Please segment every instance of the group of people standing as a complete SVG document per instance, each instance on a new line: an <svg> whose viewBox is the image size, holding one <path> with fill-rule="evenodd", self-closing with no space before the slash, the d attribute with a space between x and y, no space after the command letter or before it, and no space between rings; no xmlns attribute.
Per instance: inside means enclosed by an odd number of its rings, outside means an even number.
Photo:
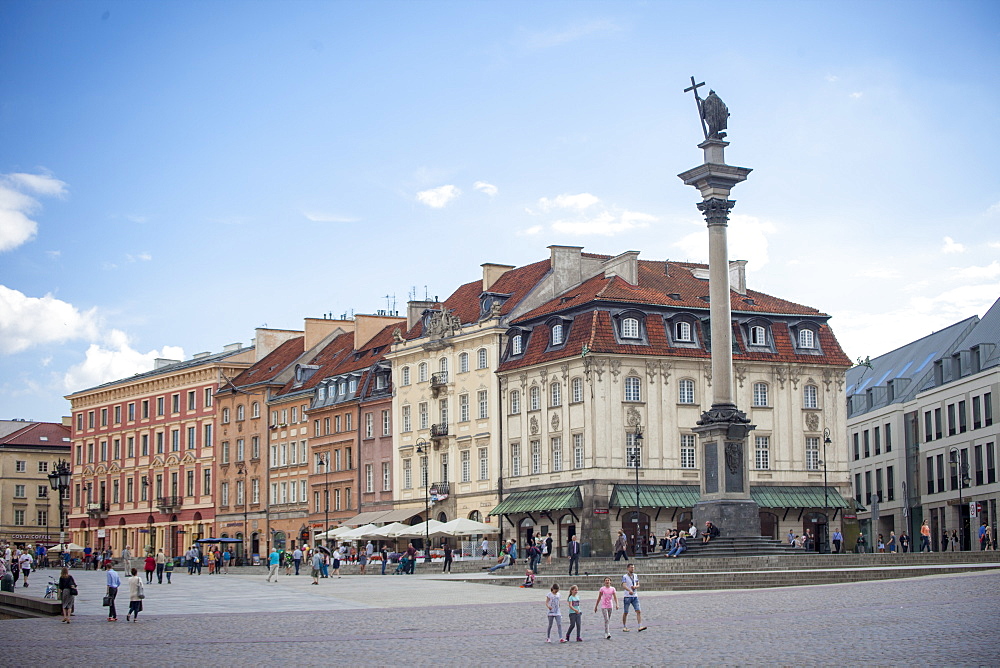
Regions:
<svg viewBox="0 0 1000 668"><path fill-rule="evenodd" d="M575 630L575 642L582 642L582 603L577 585L570 586L567 602L569 613L569 627L564 637L562 630L560 586L554 582L545 598L548 624L546 635L546 643L552 642L552 626L556 626L558 642L563 643L570 642ZM630 632L628 617L630 609L634 611L638 632L646 631L647 627L643 623L638 591L639 587L639 577L635 572L634 564L629 563L621 580L623 590L622 605L624 609L622 617L622 632ZM606 576L595 601L594 613L601 612L605 638L611 640L611 623L613 612L619 609L618 590L612 585L612 578Z"/></svg>

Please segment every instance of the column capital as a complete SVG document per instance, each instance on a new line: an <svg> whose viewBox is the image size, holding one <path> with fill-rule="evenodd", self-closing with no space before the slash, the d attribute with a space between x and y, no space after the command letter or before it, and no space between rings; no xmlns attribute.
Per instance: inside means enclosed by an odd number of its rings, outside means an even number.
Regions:
<svg viewBox="0 0 1000 668"><path fill-rule="evenodd" d="M729 211L735 206L735 200L716 198L709 198L697 204L698 209L702 212L706 219L708 226L713 226L717 225L728 226Z"/></svg>

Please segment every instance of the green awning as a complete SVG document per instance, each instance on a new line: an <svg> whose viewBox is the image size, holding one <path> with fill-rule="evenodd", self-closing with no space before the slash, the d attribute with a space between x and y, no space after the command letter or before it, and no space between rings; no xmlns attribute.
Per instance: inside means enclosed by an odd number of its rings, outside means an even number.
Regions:
<svg viewBox="0 0 1000 668"><path fill-rule="evenodd" d="M541 512L565 509L581 508L583 504L581 492L579 486L571 486L532 490L516 491L506 494L504 500L497 505L489 514L494 516L516 513Z"/></svg>
<svg viewBox="0 0 1000 668"><path fill-rule="evenodd" d="M751 486L751 498L762 508L849 508L848 504L834 487L826 487L827 493L824 499L824 487L773 486Z"/></svg>
<svg viewBox="0 0 1000 668"><path fill-rule="evenodd" d="M850 508L848 504L835 488L829 487L824 501L824 487L772 486L751 486L751 498L762 508ZM639 506L643 508L692 508L700 499L700 487L693 485L667 485L639 484ZM636 504L635 494L636 486L627 484L616 484L613 489L609 507L620 508L634 508Z"/></svg>
<svg viewBox="0 0 1000 668"><path fill-rule="evenodd" d="M690 508L700 499L700 487L695 485L663 485L639 484L639 506L645 508ZM610 507L623 508L634 508L636 504L636 485L616 484L613 489L610 502Z"/></svg>

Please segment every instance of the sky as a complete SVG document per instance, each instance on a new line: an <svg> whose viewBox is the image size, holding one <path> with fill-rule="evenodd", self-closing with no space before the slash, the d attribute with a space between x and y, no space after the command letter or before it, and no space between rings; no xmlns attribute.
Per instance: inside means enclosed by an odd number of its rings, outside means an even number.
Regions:
<svg viewBox="0 0 1000 668"><path fill-rule="evenodd" d="M69 413L68 393L152 368L154 358L184 359L235 342L249 343L256 327L301 329L303 318L404 309L407 299L441 296L480 276L482 262L522 265L547 258L552 243L610 255L637 249L646 259L707 261L707 232L696 206L700 195L675 176L701 163L701 132L689 77L715 90L730 108L727 162L754 170L733 192L729 256L748 261L748 287L822 310L850 358L874 357L973 314L981 316L1000 295L1000 171L996 167L1000 97L1000 3L987 2L359 2L9 1L0 3L0 417L55 421Z"/></svg>

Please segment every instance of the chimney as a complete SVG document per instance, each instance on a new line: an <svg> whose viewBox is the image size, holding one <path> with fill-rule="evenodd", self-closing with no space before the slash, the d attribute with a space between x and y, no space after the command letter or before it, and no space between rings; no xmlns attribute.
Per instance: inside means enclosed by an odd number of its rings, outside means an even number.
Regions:
<svg viewBox="0 0 1000 668"><path fill-rule="evenodd" d="M354 320L340 320L321 318L306 318L304 322L305 328L305 335L304 350L310 350L327 336L339 328L347 332L352 332L356 329Z"/></svg>
<svg viewBox="0 0 1000 668"><path fill-rule="evenodd" d="M407 304L407 319L406 326L407 330L412 329L420 320L424 311L431 308L435 305L436 301L409 301Z"/></svg>
<svg viewBox="0 0 1000 668"><path fill-rule="evenodd" d="M238 342L228 344L223 347L223 352L234 352L240 350L242 347L242 343Z"/></svg>
<svg viewBox="0 0 1000 668"><path fill-rule="evenodd" d="M729 271L730 289L741 295L747 295L746 278L746 274L745 269L747 262L746 260L733 260L729 262Z"/></svg>
<svg viewBox="0 0 1000 668"><path fill-rule="evenodd" d="M553 245L548 247L551 254L550 259L553 282L552 293L557 295L572 287L580 284L583 279L582 254L582 247L576 246L567 246Z"/></svg>
<svg viewBox="0 0 1000 668"><path fill-rule="evenodd" d="M481 265L483 270L482 292L489 291L495 282L504 274L514 268L513 266L490 263L485 263Z"/></svg>
<svg viewBox="0 0 1000 668"><path fill-rule="evenodd" d="M355 317L355 331L354 346L355 350L360 350L387 326L394 323L398 323L402 327L403 322L401 318L394 316L357 314Z"/></svg>
<svg viewBox="0 0 1000 668"><path fill-rule="evenodd" d="M638 281L638 251L627 251L617 256L606 261L603 265L605 277L619 276L632 285L637 285Z"/></svg>
<svg viewBox="0 0 1000 668"><path fill-rule="evenodd" d="M170 365L179 363L182 360L177 360L162 358L156 358L154 361L154 371Z"/></svg>
<svg viewBox="0 0 1000 668"><path fill-rule="evenodd" d="M303 336L305 332L297 330L269 329L267 328L256 328L254 340L255 356L255 361L259 361L272 352L285 342L294 338Z"/></svg>

